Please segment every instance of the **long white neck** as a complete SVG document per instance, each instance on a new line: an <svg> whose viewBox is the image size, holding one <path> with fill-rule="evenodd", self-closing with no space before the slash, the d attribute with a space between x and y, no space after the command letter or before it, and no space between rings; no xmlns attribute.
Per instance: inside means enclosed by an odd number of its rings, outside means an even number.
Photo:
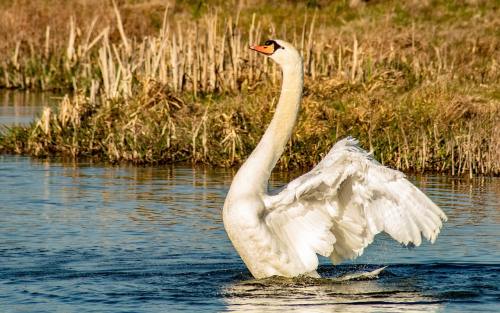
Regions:
<svg viewBox="0 0 500 313"><path fill-rule="evenodd" d="M283 77L280 97L272 120L261 140L257 146L246 161L241 167L234 178L230 190L230 194L263 194L267 189L268 180L274 167L282 154L285 147L292 133L297 117L301 99L303 86L303 65L302 61L299 57L295 62L286 65L282 67L282 71Z"/></svg>

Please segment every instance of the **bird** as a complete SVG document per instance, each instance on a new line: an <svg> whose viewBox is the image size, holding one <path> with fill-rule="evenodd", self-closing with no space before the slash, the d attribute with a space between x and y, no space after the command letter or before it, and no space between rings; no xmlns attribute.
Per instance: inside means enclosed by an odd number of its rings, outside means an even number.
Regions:
<svg viewBox="0 0 500 313"><path fill-rule="evenodd" d="M272 119L258 144L234 176L224 202L222 216L224 227L232 244L254 278L259 279L273 276L294 277L301 276L318 277L318 255L329 258L334 265L360 256L378 233L384 232L403 245L420 246L423 237L434 243L444 222L447 218L444 212L418 188L408 181L403 173L380 164L372 155L360 147L358 140L348 137L338 141L317 165L308 172L288 183L279 193L272 195L268 193L268 181L273 170L291 136L299 111L303 87L303 61L301 55L293 45L283 40L273 39L249 48L271 59L280 66L282 74L281 93Z"/></svg>

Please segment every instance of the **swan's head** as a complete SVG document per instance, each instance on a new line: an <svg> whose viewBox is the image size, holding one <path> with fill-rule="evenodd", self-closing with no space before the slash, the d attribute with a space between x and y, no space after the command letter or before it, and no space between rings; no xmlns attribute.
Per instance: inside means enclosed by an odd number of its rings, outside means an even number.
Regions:
<svg viewBox="0 0 500 313"><path fill-rule="evenodd" d="M281 40L276 39L267 40L264 44L258 45L250 46L250 49L254 50L271 58L277 63L283 67L287 65L293 65L297 64L302 61L302 59L299 53L292 44Z"/></svg>

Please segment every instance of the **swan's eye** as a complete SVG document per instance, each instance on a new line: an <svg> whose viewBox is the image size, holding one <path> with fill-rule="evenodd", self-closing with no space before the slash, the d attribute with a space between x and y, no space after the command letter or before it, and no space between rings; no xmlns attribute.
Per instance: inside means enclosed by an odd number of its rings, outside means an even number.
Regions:
<svg viewBox="0 0 500 313"><path fill-rule="evenodd" d="M283 47L276 42L277 41L271 40L267 40L264 44L264 46L272 46L273 48L273 52L281 48L282 49L284 49L284 47Z"/></svg>

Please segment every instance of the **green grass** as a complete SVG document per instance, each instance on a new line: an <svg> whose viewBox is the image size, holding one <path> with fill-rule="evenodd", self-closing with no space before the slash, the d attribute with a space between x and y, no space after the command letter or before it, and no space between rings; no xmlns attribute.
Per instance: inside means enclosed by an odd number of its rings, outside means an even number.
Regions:
<svg viewBox="0 0 500 313"><path fill-rule="evenodd" d="M42 33L34 36L33 49L26 49L26 42L13 37L9 52L0 67L0 86L12 88L71 90L73 94L66 97L57 110L49 111L27 128L14 128L0 138L0 150L39 156L60 155L97 157L112 162L158 163L189 162L226 166L240 164L255 146L271 118L279 91L280 73L276 66L247 49L248 44L271 37L281 37L293 42L301 49L306 65L306 80L303 106L296 130L279 164L281 168L309 167L317 163L337 139L353 135L383 163L405 171L450 173L455 175L500 174L500 67L499 6L490 0L473 3L462 1L403 2L397 1L370 2L351 9L348 1L297 3L291 1L280 5L264 1L256 1L242 7L226 2L194 1L169 8L164 22L164 8L152 2L125 2L119 11L104 5L102 13L111 24L97 22L90 28L92 17L82 14L65 35L53 33L47 41ZM37 29L45 31L47 25L38 25ZM71 10L62 4L59 10Z"/></svg>

